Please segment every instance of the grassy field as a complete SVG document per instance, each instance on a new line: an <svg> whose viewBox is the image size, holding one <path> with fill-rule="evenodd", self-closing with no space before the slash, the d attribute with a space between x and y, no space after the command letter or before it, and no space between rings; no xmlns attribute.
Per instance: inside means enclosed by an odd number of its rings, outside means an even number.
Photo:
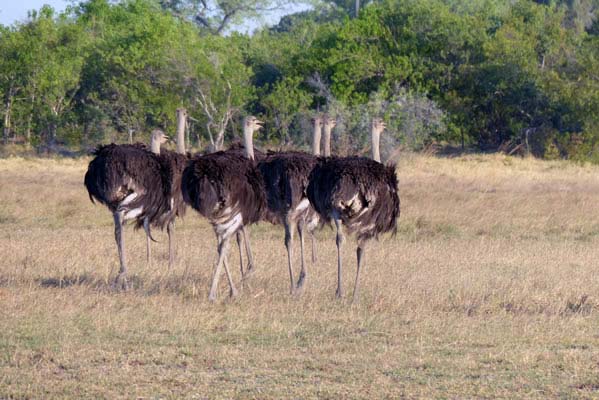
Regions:
<svg viewBox="0 0 599 400"><path fill-rule="evenodd" d="M406 155L398 165L402 206L398 235L375 242L367 249L360 304L335 300L336 258L333 230L326 228L318 233L318 262L310 267L305 295L290 298L282 228L264 224L250 228L258 270L237 300L228 300L226 279L222 279L218 303L208 304L207 294L216 253L214 233L192 209L177 226L177 264L168 272L166 235L157 231L152 265L146 265L144 231L126 230L132 291L115 293L110 286L118 267L111 216L105 207L91 204L82 183L88 160L0 159L0 398L137 398L141 399L296 398L599 398L599 167L496 156L467 156L451 159ZM350 239L345 246L346 293L351 294L355 267L355 244ZM232 247L231 264L239 281L237 252Z"/></svg>

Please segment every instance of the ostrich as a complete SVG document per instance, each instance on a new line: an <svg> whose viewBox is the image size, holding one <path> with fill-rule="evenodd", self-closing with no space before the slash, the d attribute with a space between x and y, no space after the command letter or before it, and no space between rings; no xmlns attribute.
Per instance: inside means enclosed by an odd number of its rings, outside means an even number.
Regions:
<svg viewBox="0 0 599 400"><path fill-rule="evenodd" d="M276 216L277 221L285 226L285 245L287 250L290 281L290 295L302 289L307 273L304 258L304 230L306 226L312 238L312 258L315 262L315 241L313 231L319 224L318 215L311 206L306 196L309 175L318 162L322 121L321 116L313 119L314 124L312 149L316 153L312 155L295 151L269 153L258 165L264 181L267 197L267 203L270 214ZM293 239L296 228L300 239L301 261L301 269L297 285L294 281L292 261L293 255Z"/></svg>
<svg viewBox="0 0 599 400"><path fill-rule="evenodd" d="M315 167L310 177L307 193L310 202L324 220L334 219L337 231L336 241L338 260L338 284L336 294L338 298L343 297L341 246L344 239L343 234L344 226L349 234L355 233L357 237L357 266L355 284L353 294L353 301L357 301L359 294L359 277L365 245L368 240L382 233L396 231L396 221L400 213L400 204L397 179L394 165L386 166L380 163L379 140L385 125L380 119L374 119L371 126L373 160L363 157L332 158Z"/></svg>
<svg viewBox="0 0 599 400"><path fill-rule="evenodd" d="M243 281L255 272L255 266L248 234L247 233L243 225L236 233L236 239L239 252L240 266L241 275ZM236 140L225 152L245 157L245 149L244 144ZM263 152L254 147L253 149L255 161L261 161L265 156ZM246 270L244 272L243 259L242 241L244 245L248 261Z"/></svg>
<svg viewBox="0 0 599 400"><path fill-rule="evenodd" d="M151 152L144 144L122 145L111 144L98 147L94 152L95 158L90 162L84 180L92 204L96 200L107 206L113 215L115 226L115 233L120 263L120 269L115 282L115 286L121 285L123 289L128 289L126 259L123 229L125 222L132 219L136 220L136 228L143 227L146 233L148 262L150 258L150 242L151 237L150 226L163 228L166 224L169 237L169 269L173 261L173 252L172 239L174 218L184 213L185 208L180 191L181 176L186 160L185 156L167 151L161 152L159 147L169 139L161 130L153 130L151 138Z"/></svg>
<svg viewBox="0 0 599 400"><path fill-rule="evenodd" d="M270 210L274 207L274 214L280 214L275 222L282 223L285 219L282 205L284 194L281 198L277 185L280 179L287 179L286 173L282 167L285 162L293 162L292 158L286 157L279 158L275 161L277 155L291 153L277 153L269 152L267 161L265 165L262 165L262 161L268 156L255 148L254 149L256 161L261 165L260 170L270 170L274 163L276 163L275 170L269 173L270 183L270 188L267 193ZM245 279L255 271L249 237L246 232L244 226L237 232L236 236L239 253L241 275ZM306 212L294 216L300 223L296 224L301 238L302 271L299 286L301 288L306 274L305 271L303 253L303 230L305 221L310 221L308 228L311 237L312 253L312 262L316 263L316 246L314 234L314 230L318 223L317 216L314 211L306 210ZM312 151L315 156L320 156L321 135L323 123L323 116L317 115L312 119L313 125L313 132ZM225 151L241 154L245 151L242 143L235 143ZM247 268L244 272L243 264L242 245L242 237L245 244L245 248L248 260ZM302 188L293 190L303 194L303 199L306 199L305 194L305 188L306 184L304 183ZM301 155L310 156L305 153L298 153ZM292 241L293 229L290 230ZM306 181L310 171L307 170ZM267 215L273 216L272 211Z"/></svg>
<svg viewBox="0 0 599 400"><path fill-rule="evenodd" d="M229 249L230 237L244 226L257 222L264 217L266 210L266 197L262 178L255 165L252 138L253 133L261 127L261 122L254 117L250 116L245 118L244 123L245 155L235 151L223 151L194 157L188 164L183 173L182 185L183 199L211 222L217 238L218 259L213 276L209 296L211 302L216 301L218 284L223 264L230 288L230 297L235 297L238 293L233 282L228 266L227 254Z"/></svg>

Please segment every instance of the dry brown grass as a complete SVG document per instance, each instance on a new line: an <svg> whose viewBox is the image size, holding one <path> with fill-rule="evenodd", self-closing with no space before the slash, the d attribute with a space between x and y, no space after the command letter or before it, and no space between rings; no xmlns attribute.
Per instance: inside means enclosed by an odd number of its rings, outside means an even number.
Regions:
<svg viewBox="0 0 599 400"><path fill-rule="evenodd" d="M596 271L599 258L599 168L500 156L473 156L445 159L406 155L398 166L402 212L398 235L373 243L367 250L361 301L357 306L334 299L336 263L333 232L326 227L319 235L319 262L310 268L305 296L296 299L287 295L288 280L282 230L265 224L250 228L259 269L238 300L229 301L224 278L218 304L210 305L206 300L215 252L215 239L210 227L192 211L178 226L178 261L172 273L167 271L165 234L157 234L152 267L145 264L144 234L126 229L133 290L117 294L109 287L118 267L111 216L104 207L91 205L82 183L87 160L0 159L0 398L399 398L599 398L599 284ZM353 241L345 247L346 287L350 291L355 270ZM237 266L237 254L232 248L231 263Z"/></svg>

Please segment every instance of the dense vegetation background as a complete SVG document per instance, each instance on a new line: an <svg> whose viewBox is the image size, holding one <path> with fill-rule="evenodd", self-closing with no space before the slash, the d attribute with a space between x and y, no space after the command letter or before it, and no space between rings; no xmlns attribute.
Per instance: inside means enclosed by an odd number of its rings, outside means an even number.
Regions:
<svg viewBox="0 0 599 400"><path fill-rule="evenodd" d="M310 118L317 112L328 112L338 117L334 144L340 154L365 150L367 125L372 115L383 115L389 123L389 133L385 135L387 155L399 145L417 150L442 145L490 151L528 152L541 157L599 161L599 0L534 1L512 0L462 0L311 1L311 10L285 16L276 26L262 28L251 35L237 33L230 27L282 5L282 1L196 0L88 0L72 6L58 15L49 6L32 13L26 22L0 27L0 119L3 146L21 142L37 149L87 149L99 142L148 140L149 131L157 126L173 132L177 107L186 107L190 113L188 140L195 148L218 147L237 134L240 117L249 112L267 121L259 140L272 146L307 146Z"/></svg>

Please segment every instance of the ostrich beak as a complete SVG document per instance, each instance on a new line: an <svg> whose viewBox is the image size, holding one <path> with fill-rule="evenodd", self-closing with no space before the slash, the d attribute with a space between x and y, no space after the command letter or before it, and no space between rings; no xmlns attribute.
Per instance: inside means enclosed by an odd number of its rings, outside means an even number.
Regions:
<svg viewBox="0 0 599 400"><path fill-rule="evenodd" d="M257 119L256 118L255 123L256 125L258 129L264 128L262 126L263 122Z"/></svg>

